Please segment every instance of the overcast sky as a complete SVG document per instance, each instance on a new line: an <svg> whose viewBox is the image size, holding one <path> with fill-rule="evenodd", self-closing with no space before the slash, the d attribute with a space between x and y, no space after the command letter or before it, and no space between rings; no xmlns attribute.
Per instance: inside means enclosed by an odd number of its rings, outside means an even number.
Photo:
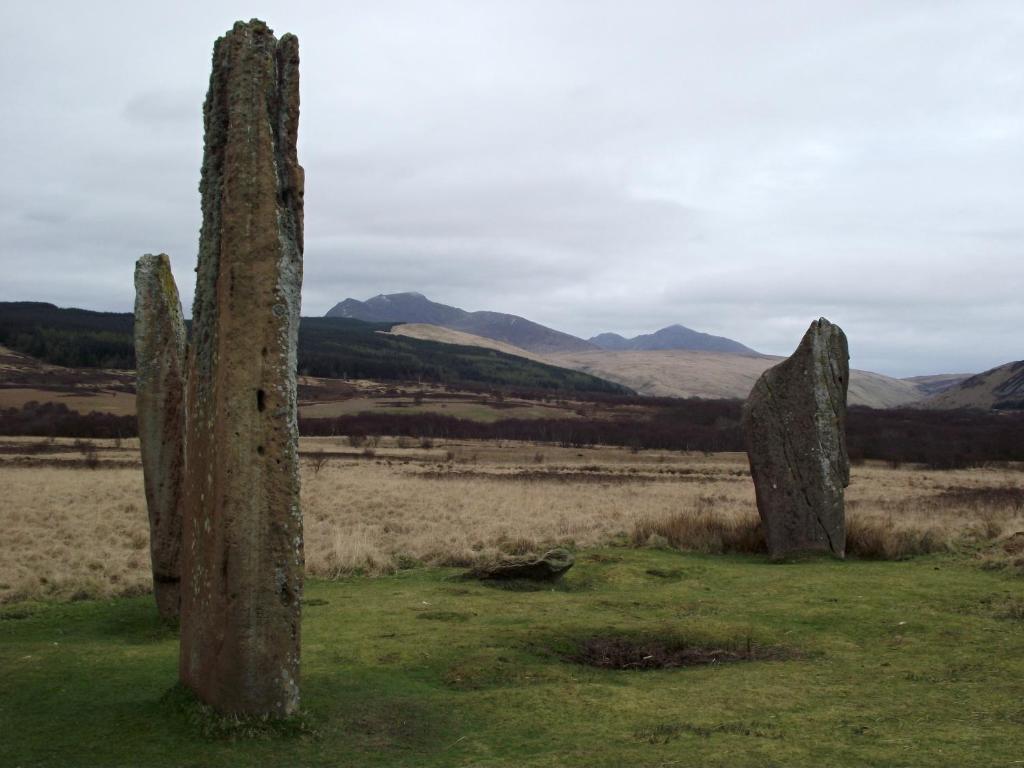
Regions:
<svg viewBox="0 0 1024 768"><path fill-rule="evenodd" d="M926 0L751 2L508 0L504 2L46 2L4 4L4 43L1 47L0 300L41 300L93 309L130 311L134 260L143 252L169 252L187 313L191 304L200 215L197 187L202 150L201 114L213 41L238 18L261 17L278 33L297 33L302 51L299 158L307 171L304 314L322 314L340 299L411 290L462 308L507 311L585 337L607 330L634 335L677 322L776 354L790 354L810 321L822 314L846 329L855 367L899 375L982 370L1024 355L1024 2Z"/></svg>

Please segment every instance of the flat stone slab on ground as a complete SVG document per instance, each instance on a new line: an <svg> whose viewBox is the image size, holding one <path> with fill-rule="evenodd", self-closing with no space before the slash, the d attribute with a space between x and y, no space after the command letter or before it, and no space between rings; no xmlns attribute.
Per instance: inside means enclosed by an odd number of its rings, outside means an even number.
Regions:
<svg viewBox="0 0 1024 768"><path fill-rule="evenodd" d="M560 578L574 565L575 557L567 550L557 547L538 557L526 557L505 559L496 563L476 567L466 574L467 578L473 578L483 580L500 580L523 579L541 581L552 581Z"/></svg>

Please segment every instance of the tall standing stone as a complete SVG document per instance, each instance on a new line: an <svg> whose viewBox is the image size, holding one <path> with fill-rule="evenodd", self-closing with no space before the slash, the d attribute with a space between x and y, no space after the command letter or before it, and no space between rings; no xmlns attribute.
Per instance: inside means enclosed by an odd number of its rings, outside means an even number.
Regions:
<svg viewBox="0 0 1024 768"><path fill-rule="evenodd" d="M137 414L145 490L150 526L150 546L155 597L159 613L166 620L176 620L179 616L181 528L181 498L184 454L183 449L186 346L186 331L178 293L171 270L168 256L147 254L138 259L135 271L136 294L134 328L137 380Z"/></svg>
<svg viewBox="0 0 1024 768"><path fill-rule="evenodd" d="M845 435L847 390L849 373L847 337L839 327L822 318L812 323L793 355L764 373L755 385L743 409L743 425L759 511L771 557L780 558L795 552L822 551L845 557L844 489L849 483L849 466Z"/></svg>
<svg viewBox="0 0 1024 768"><path fill-rule="evenodd" d="M278 41L263 21L240 22L215 44L209 88L204 107L205 147L200 187L203 211L188 381L180 677L203 701L226 713L284 716L297 710L299 702L300 609L303 571L303 551L297 453L296 350L302 274L303 172L297 161L296 140L299 113L298 40L290 34Z"/></svg>

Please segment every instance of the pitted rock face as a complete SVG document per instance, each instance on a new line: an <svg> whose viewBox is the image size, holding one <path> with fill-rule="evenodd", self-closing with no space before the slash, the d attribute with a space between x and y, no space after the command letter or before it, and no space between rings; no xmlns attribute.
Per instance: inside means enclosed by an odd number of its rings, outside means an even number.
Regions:
<svg viewBox="0 0 1024 768"><path fill-rule="evenodd" d="M849 483L849 466L845 436L849 357L847 340L841 329L823 318L813 322L792 356L764 373L754 387L743 409L743 425L758 507L771 557L780 558L795 552L822 551L845 557L844 489Z"/></svg>
<svg viewBox="0 0 1024 768"><path fill-rule="evenodd" d="M146 254L137 261L135 273L136 296L134 326L137 379L137 414L145 489L150 526L150 545L155 597L160 615L166 620L177 620L179 613L180 553L181 535L181 496L184 453L183 441L186 351L186 332L179 298L167 255Z"/></svg>
<svg viewBox="0 0 1024 768"><path fill-rule="evenodd" d="M188 394L182 585L181 680L203 700L222 712L284 716L299 706L299 654L303 553L297 457L296 348L302 275L303 173L295 155L299 108L297 38L287 34L278 41L263 21L240 22L215 44L209 89L204 107L205 148L200 187L203 213L193 321Z"/></svg>

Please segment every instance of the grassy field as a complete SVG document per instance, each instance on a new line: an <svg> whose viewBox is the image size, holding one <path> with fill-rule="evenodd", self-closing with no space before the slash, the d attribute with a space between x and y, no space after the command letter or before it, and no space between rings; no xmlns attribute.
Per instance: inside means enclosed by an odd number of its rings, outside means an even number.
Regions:
<svg viewBox="0 0 1024 768"><path fill-rule="evenodd" d="M756 766L1012 766L1024 751L1024 603L1019 579L1004 572L987 572L949 556L927 556L908 562L809 561L775 566L756 556L715 556L611 547L585 552L559 589L512 591L451 579L455 570L418 568L383 577L309 583L303 627L304 718L273 730L215 719L173 688L177 649L175 633L160 626L148 597L55 604L26 603L0 608L0 764L7 766ZM754 660L665 669L607 669L578 663L582 647L612 637L643 648L681 642L715 651L752 648Z"/></svg>
<svg viewBox="0 0 1024 768"><path fill-rule="evenodd" d="M149 594L147 527L136 441L81 441L2 438L0 456L0 766L863 766L1012 766L1024 758L1024 477L1018 465L944 472L871 464L855 467L848 495L851 558L772 564L761 554L751 481L742 455L566 448L495 442L433 443L387 437L367 442L325 437L301 441L308 580L303 625L304 716L274 727L215 718L176 688L176 632L160 625ZM578 561L560 586L538 590L501 589L456 578L463 567L507 553L538 551L557 543L575 549Z"/></svg>

